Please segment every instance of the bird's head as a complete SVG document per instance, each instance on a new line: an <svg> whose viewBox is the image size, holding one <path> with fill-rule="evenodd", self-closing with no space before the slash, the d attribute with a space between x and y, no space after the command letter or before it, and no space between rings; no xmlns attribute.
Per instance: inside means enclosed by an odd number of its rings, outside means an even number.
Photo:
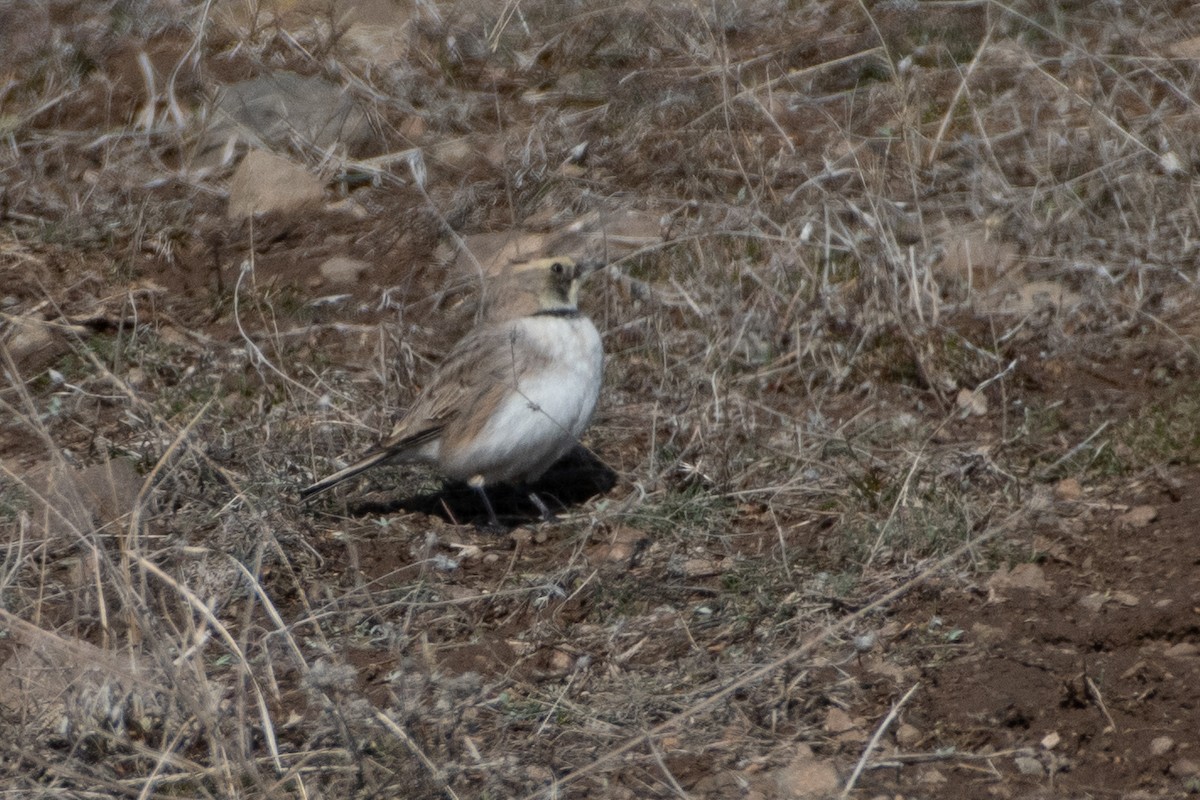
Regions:
<svg viewBox="0 0 1200 800"><path fill-rule="evenodd" d="M533 262L529 268L531 288L540 285L538 289L538 300L539 310L573 309L577 307L580 284L587 273L583 267L569 257L551 257Z"/></svg>
<svg viewBox="0 0 1200 800"><path fill-rule="evenodd" d="M579 262L565 255L531 260L513 264L494 288L492 309L494 313L490 315L517 316L532 314L540 312L573 311L577 308L580 285L587 275L601 267L601 263Z"/></svg>

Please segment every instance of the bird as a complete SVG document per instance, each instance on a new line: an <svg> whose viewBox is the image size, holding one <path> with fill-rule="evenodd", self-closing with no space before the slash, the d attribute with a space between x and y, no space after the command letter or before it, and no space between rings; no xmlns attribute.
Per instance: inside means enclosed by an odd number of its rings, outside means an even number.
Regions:
<svg viewBox="0 0 1200 800"><path fill-rule="evenodd" d="M580 285L589 274L604 266L601 262L579 262L566 256L533 259L512 264L485 289L482 321L450 350L407 412L381 443L350 465L300 490L301 498L310 498L375 466L386 464L427 464L451 480L464 481L481 496L491 529L501 527L486 491L488 486L507 483L524 489L576 445L589 424L598 401L603 378L604 356L601 338L593 322L577 308ZM545 520L553 517L545 503L531 490L528 495Z"/></svg>

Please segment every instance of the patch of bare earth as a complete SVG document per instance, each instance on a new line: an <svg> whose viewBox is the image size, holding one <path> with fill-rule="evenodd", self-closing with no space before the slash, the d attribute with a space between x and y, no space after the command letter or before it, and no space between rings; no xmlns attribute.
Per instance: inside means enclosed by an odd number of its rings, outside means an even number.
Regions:
<svg viewBox="0 0 1200 800"><path fill-rule="evenodd" d="M972 581L934 581L897 605L893 618L904 625L888 648L898 660L918 666L919 693L904 708L884 750L863 789L931 797L1083 797L1178 796L1194 789L1200 748L1200 712L1193 688L1200 677L1200 605L1197 473L1181 469L1147 480L1140 491L1099 497L1069 484L1054 513L1018 537L1035 560ZM873 717L882 709L869 704L855 710Z"/></svg>

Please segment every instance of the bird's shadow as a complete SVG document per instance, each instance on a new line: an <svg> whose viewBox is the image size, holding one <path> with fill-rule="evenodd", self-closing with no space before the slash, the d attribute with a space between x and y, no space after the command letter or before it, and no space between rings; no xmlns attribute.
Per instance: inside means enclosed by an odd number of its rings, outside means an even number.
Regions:
<svg viewBox="0 0 1200 800"><path fill-rule="evenodd" d="M610 490L616 483L617 474L590 451L580 445L553 464L541 478L521 489L503 483L487 487L488 497L502 525L513 527L542 518L540 512L528 496L529 491L535 491L552 512L559 512ZM348 512L353 516L384 515L401 511L417 512L439 517L453 523L484 525L488 522L487 510L478 492L463 482L448 482L438 491L393 499L364 501L350 505Z"/></svg>

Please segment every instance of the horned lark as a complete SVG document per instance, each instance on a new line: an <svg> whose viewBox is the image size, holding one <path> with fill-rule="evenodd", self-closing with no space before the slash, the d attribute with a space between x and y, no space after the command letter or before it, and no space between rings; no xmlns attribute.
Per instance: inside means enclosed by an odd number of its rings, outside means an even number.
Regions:
<svg viewBox="0 0 1200 800"><path fill-rule="evenodd" d="M313 496L372 467L387 463L424 463L452 479L465 481L481 494L493 528L499 524L484 487L493 483L524 485L535 480L575 445L593 415L602 381L603 347L595 325L577 309L580 282L595 268L564 257L536 260L514 265L493 286L482 323L455 345L409 410L383 442L357 462L301 490L301 497ZM533 493L529 496L545 517L550 513L542 501Z"/></svg>

